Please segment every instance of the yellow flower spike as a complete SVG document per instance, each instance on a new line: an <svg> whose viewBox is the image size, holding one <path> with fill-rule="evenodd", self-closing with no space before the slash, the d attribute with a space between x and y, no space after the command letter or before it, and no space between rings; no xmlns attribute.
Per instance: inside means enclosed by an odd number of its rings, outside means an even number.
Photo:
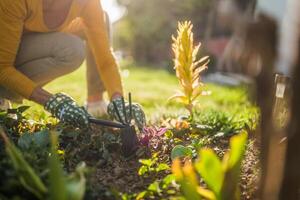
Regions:
<svg viewBox="0 0 300 200"><path fill-rule="evenodd" d="M194 45L194 38L192 30L193 26L190 21L186 21L178 24L177 37L172 36L173 43L172 45L172 49L174 53L174 68L176 72L176 75L182 88L182 92L178 93L175 95L169 98L169 100L176 99L180 101L188 110L192 117L193 108L196 98L202 94L202 88L203 84L200 81L200 73L204 71L207 67L209 60L207 56L197 60L197 55L199 51L201 44Z"/></svg>

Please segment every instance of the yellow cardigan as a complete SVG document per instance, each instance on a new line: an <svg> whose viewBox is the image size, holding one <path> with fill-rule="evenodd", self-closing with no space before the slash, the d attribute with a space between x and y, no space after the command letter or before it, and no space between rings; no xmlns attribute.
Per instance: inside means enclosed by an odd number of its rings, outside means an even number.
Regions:
<svg viewBox="0 0 300 200"><path fill-rule="evenodd" d="M110 50L108 38L105 27L103 11L99 0L73 0L69 13L64 23L56 29L50 30L48 29L43 20L43 11L42 0L0 0L0 85L8 89L17 93L26 98L30 97L33 91L38 86L33 81L17 70L14 66L16 56L22 35L24 30L35 32L51 32L55 31L64 32L75 21L81 20L82 22L87 39L95 57L99 73L110 96L116 92L123 94L121 80L118 68L114 58Z"/></svg>

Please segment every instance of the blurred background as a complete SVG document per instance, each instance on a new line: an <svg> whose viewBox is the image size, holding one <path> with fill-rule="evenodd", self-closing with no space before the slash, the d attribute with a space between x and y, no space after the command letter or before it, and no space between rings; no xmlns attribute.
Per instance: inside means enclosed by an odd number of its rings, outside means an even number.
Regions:
<svg viewBox="0 0 300 200"><path fill-rule="evenodd" d="M231 34L229 30L217 23L216 17L217 11L217 0L187 0L183 1L177 0L166 0L162 1L158 0L145 1L133 0L102 0L103 7L108 13L110 17L113 29L113 45L118 55L127 58L131 58L135 61L141 63L146 63L159 68L172 69L171 35L176 34L177 22L180 21L191 20L194 25L194 34L196 41L203 43L202 52L211 56L211 63L210 68L213 69L212 65L216 65L226 45Z"/></svg>

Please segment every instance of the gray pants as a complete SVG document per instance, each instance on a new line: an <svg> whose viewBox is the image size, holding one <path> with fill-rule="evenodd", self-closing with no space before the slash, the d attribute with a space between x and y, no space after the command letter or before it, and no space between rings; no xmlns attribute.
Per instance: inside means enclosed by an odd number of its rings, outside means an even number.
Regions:
<svg viewBox="0 0 300 200"><path fill-rule="evenodd" d="M78 68L79 68L85 58L87 58L87 79L88 95L94 95L103 93L104 89L102 82L99 77L96 63L92 54L89 48L85 43L83 39L77 36L65 33L55 32L51 33L32 33L24 34L21 41L15 62L15 68L24 74L40 86L42 86L52 81L57 78L72 72ZM8 99L17 102L22 102L22 97L15 93L7 90L3 87L0 87L0 97Z"/></svg>

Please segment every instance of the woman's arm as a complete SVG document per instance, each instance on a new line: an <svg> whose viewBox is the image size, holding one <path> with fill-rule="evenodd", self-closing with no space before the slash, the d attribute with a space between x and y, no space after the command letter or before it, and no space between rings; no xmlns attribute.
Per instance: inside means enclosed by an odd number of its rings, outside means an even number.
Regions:
<svg viewBox="0 0 300 200"><path fill-rule="evenodd" d="M94 56L96 61L99 73L103 81L104 85L108 92L110 97L113 98L118 97L123 95L123 90L119 70L115 60L110 49L109 41L108 36L106 31L106 27L104 19L104 14L99 0L89 0L82 13L82 18L85 25L85 32L88 39L88 42L91 47Z"/></svg>
<svg viewBox="0 0 300 200"><path fill-rule="evenodd" d="M78 106L74 100L67 95L61 93L53 95L38 86L31 80L19 71L15 69L14 64L21 38L23 30L24 21L27 15L26 5L24 0L0 0L0 85L19 94L24 97L42 105L48 111L54 116L64 122L72 125L76 127L81 127L85 128L89 127L89 115L82 107Z"/></svg>
<svg viewBox="0 0 300 200"><path fill-rule="evenodd" d="M37 87L35 83L19 71L13 66L20 42L23 30L24 21L27 13L26 8L24 1L18 0L13 1L7 0L1 0L0 3L0 54L0 85L6 88L19 94L24 97L33 101L39 104L44 105L47 101L52 95L50 93L39 87Z"/></svg>
<svg viewBox="0 0 300 200"><path fill-rule="evenodd" d="M53 95L45 90L39 87L37 87L37 89L36 87L29 98L30 100L35 102L41 105L45 105L46 103Z"/></svg>
<svg viewBox="0 0 300 200"><path fill-rule="evenodd" d="M1 0L0 3L0 85L8 89L17 93L26 98L30 97L36 85L33 81L17 70L14 66L16 56L19 46L23 30L24 21L27 15L25 1L21 0L13 0L15 1L7 0Z"/></svg>

